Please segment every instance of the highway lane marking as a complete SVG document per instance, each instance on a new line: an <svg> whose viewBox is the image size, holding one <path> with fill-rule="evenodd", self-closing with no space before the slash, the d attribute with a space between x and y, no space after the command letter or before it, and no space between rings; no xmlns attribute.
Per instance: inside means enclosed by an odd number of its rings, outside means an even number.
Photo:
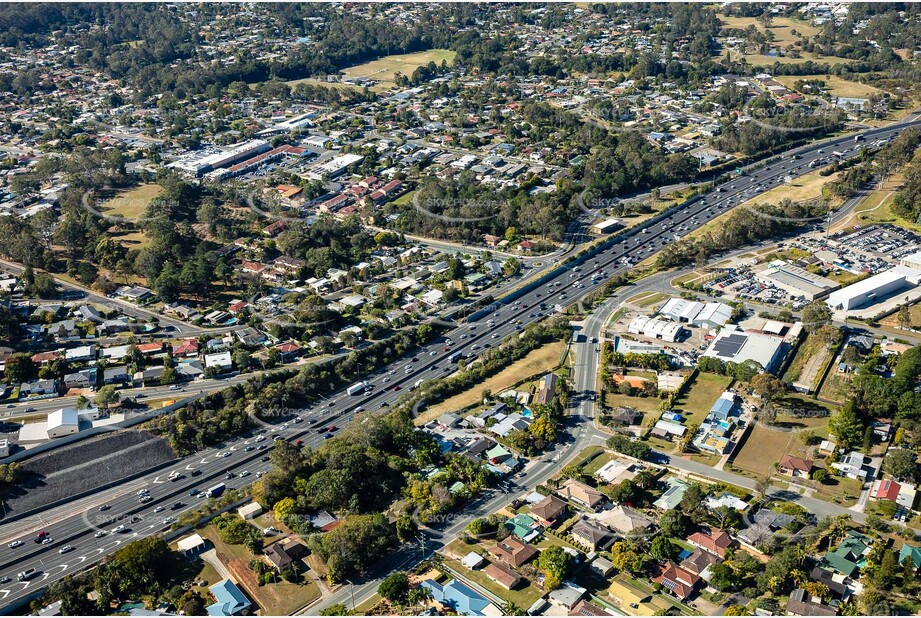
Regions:
<svg viewBox="0 0 921 618"><path fill-rule="evenodd" d="M152 482L154 484L162 484L166 483L166 481L160 480L160 476L158 476L154 478Z"/></svg>

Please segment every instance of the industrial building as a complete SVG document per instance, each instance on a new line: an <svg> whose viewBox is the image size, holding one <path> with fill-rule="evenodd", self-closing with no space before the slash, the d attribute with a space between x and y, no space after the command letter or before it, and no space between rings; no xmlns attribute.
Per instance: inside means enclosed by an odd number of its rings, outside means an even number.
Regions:
<svg viewBox="0 0 921 618"><path fill-rule="evenodd" d="M680 339L685 329L679 324L672 322L644 316L638 316L632 319L628 327L628 333L641 335L669 342L674 342Z"/></svg>
<svg viewBox="0 0 921 618"><path fill-rule="evenodd" d="M901 259L898 263L902 266L921 271L921 252L917 252L912 254Z"/></svg>
<svg viewBox="0 0 921 618"><path fill-rule="evenodd" d="M783 290L793 298L803 298L808 301L812 301L823 298L841 286L834 281L782 260L773 260L763 269L754 273L755 279L761 283Z"/></svg>
<svg viewBox="0 0 921 618"><path fill-rule="evenodd" d="M921 271L904 266L895 267L836 291L829 295L827 302L832 309L841 310L850 310L874 303L896 292L914 287L921 281Z"/></svg>
<svg viewBox="0 0 921 618"><path fill-rule="evenodd" d="M592 226L591 231L596 234L602 235L612 233L622 226L621 222L616 219L610 218L597 223Z"/></svg>
<svg viewBox="0 0 921 618"><path fill-rule="evenodd" d="M776 370L783 358L786 348L784 339L743 331L731 325L721 330L703 355L708 357L717 358L725 362L739 364L749 360L756 362L769 372Z"/></svg>
<svg viewBox="0 0 921 618"><path fill-rule="evenodd" d="M675 322L691 324L700 327L714 328L723 326L730 321L733 313L732 308L724 303L714 302L704 303L673 297L668 300L659 310L658 314Z"/></svg>

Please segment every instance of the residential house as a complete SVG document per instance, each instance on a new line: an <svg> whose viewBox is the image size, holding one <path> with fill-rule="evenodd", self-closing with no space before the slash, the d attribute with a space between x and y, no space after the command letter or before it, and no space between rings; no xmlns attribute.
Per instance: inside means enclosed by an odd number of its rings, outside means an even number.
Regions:
<svg viewBox="0 0 921 618"><path fill-rule="evenodd" d="M76 321L72 319L67 319L46 326L45 331L46 335L53 338L58 341L62 341L78 339L82 336L82 332L78 327Z"/></svg>
<svg viewBox="0 0 921 618"><path fill-rule="evenodd" d="M501 610L480 594L454 578L443 585L433 580L429 579L421 582L421 586L427 589L431 594L433 601L459 615L464 616L502 616Z"/></svg>
<svg viewBox="0 0 921 618"><path fill-rule="evenodd" d="M894 502L907 509L912 509L915 501L916 493L915 487L907 483L900 483L890 479L881 479L875 481L870 497L875 500L888 500Z"/></svg>
<svg viewBox="0 0 921 618"><path fill-rule="evenodd" d="M899 564L904 564L906 560L911 560L916 570L921 569L921 547L911 545L907 543L903 542L899 555Z"/></svg>
<svg viewBox="0 0 921 618"><path fill-rule="evenodd" d="M251 603L245 596L238 586L228 579L226 579L208 588L216 600L214 604L210 605L206 608L209 616L233 616L242 614L244 611L251 607Z"/></svg>
<svg viewBox="0 0 921 618"><path fill-rule="evenodd" d="M846 576L851 577L866 565L866 556L870 551L872 539L855 531L851 530L835 550L826 552L820 562L820 566L834 570Z"/></svg>
<svg viewBox="0 0 921 618"><path fill-rule="evenodd" d="M309 553L306 546L295 539L291 538L283 541L279 541L271 545L263 551L266 556L279 572L283 571L294 563L304 558Z"/></svg>
<svg viewBox="0 0 921 618"><path fill-rule="evenodd" d="M570 532L573 539L578 543L593 550L606 549L615 541L615 536L609 529L599 524L587 519L583 518L574 525Z"/></svg>
<svg viewBox="0 0 921 618"><path fill-rule="evenodd" d="M573 479L567 479L555 492L561 497L565 499L594 510L601 506L606 500L604 495L600 491Z"/></svg>
<svg viewBox="0 0 921 618"><path fill-rule="evenodd" d="M692 545L722 558L732 543L732 539L729 534L720 529L714 528L704 532L696 532L687 538L687 542Z"/></svg>
<svg viewBox="0 0 921 618"><path fill-rule="evenodd" d="M698 547L686 558L681 562L680 567L693 574L699 576L705 580L709 579L709 568L720 561L718 556L710 552L702 549Z"/></svg>
<svg viewBox="0 0 921 618"><path fill-rule="evenodd" d="M571 581L565 580L560 587L550 592L547 598L554 605L570 610L587 594L587 589L577 585Z"/></svg>
<svg viewBox="0 0 921 618"><path fill-rule="evenodd" d="M76 372L65 374L63 379L64 389L66 391L70 389L93 389L96 385L96 378L97 372L95 368L89 368L80 370Z"/></svg>
<svg viewBox="0 0 921 618"><path fill-rule="evenodd" d="M559 518L565 515L568 506L567 503L556 496L551 494L530 507L530 513L540 519L545 525L550 526Z"/></svg>
<svg viewBox="0 0 921 618"><path fill-rule="evenodd" d="M670 510L678 507L680 504L685 492L689 489L690 485L686 482L677 477L672 476L666 479L665 483L669 486L665 491L652 505L663 510Z"/></svg>
<svg viewBox="0 0 921 618"><path fill-rule="evenodd" d="M680 600L684 601L691 596L700 580L700 577L677 565L669 560L660 569L659 574L650 579L655 583L661 584L664 589Z"/></svg>
<svg viewBox="0 0 921 618"><path fill-rule="evenodd" d="M805 459L788 454L784 454L778 462L777 467L778 472L787 476L796 477L808 478L813 466L813 461Z"/></svg>
<svg viewBox="0 0 921 618"><path fill-rule="evenodd" d="M199 344L197 338L187 338L178 346L173 351L174 358L193 357L197 357L199 350Z"/></svg>
<svg viewBox="0 0 921 618"><path fill-rule="evenodd" d="M538 555L538 550L529 544L522 541L514 536L510 536L487 549L490 554L494 556L500 561L512 566L518 567L528 562Z"/></svg>
<svg viewBox="0 0 921 618"><path fill-rule="evenodd" d="M234 335L240 343L247 347L256 347L265 343L267 339L265 335L254 328L247 326L234 330Z"/></svg>
<svg viewBox="0 0 921 618"><path fill-rule="evenodd" d="M104 370L103 377L103 383L106 385L123 385L127 383L129 379L128 371L126 366L116 366L114 367L108 367Z"/></svg>
<svg viewBox="0 0 921 618"><path fill-rule="evenodd" d="M554 399L558 380L558 376L553 373L548 373L541 379L540 386L535 402L537 405L548 404Z"/></svg>
<svg viewBox="0 0 921 618"><path fill-rule="evenodd" d="M842 457L840 461L832 464L832 466L838 469L842 475L848 478L862 481L866 481L869 471L864 465L866 460L863 454L856 451L852 451Z"/></svg>
<svg viewBox="0 0 921 618"><path fill-rule="evenodd" d="M518 586L522 579L512 568L500 563L490 563L483 571L485 575L502 587L508 590L511 590Z"/></svg>
<svg viewBox="0 0 921 618"><path fill-rule="evenodd" d="M210 354L206 354L204 358L205 368L214 368L218 371L222 372L232 370L232 360L231 353L227 351Z"/></svg>
<svg viewBox="0 0 921 618"><path fill-rule="evenodd" d="M53 379L41 379L26 383L20 384L19 396L20 400L28 398L49 395L57 395L60 389L58 381Z"/></svg>
<svg viewBox="0 0 921 618"><path fill-rule="evenodd" d="M96 360L96 349L95 345L91 344L89 345L81 346L65 350L64 357L69 362L90 362Z"/></svg>
<svg viewBox="0 0 921 618"><path fill-rule="evenodd" d="M590 516L591 518L612 530L622 535L631 535L647 529L654 524L652 520L639 511L628 506L618 505L609 510L605 510Z"/></svg>
<svg viewBox="0 0 921 618"><path fill-rule="evenodd" d="M833 616L837 615L837 609L823 603L820 597L814 597L800 587L791 592L789 599L786 606L787 614L794 616Z"/></svg>

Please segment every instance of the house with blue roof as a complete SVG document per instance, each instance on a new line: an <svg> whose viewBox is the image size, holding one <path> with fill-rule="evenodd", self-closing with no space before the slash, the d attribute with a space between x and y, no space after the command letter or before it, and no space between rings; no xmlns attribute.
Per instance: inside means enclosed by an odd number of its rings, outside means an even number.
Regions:
<svg viewBox="0 0 921 618"><path fill-rule="evenodd" d="M735 405L733 400L723 396L721 396L713 405L708 416L712 417L716 420L720 420L724 421L727 420L734 410Z"/></svg>
<svg viewBox="0 0 921 618"><path fill-rule="evenodd" d="M491 602L468 586L456 580L452 580L443 585L433 580L429 579L421 582L422 586L430 592L434 601L454 611L459 615L470 616L496 616L501 615L501 611Z"/></svg>
<svg viewBox="0 0 921 618"><path fill-rule="evenodd" d="M209 616L233 616L238 615L252 606L251 602L247 599L238 586L228 579L226 579L208 588L217 602L208 606L207 611Z"/></svg>

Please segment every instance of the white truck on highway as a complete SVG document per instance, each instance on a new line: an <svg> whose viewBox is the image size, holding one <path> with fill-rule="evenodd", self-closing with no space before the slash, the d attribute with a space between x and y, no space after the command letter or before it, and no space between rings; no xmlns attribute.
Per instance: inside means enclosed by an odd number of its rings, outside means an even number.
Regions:
<svg viewBox="0 0 921 618"><path fill-rule="evenodd" d="M367 381L363 381L352 385L347 390L347 394L351 396L357 395L363 392L367 389L368 385Z"/></svg>

